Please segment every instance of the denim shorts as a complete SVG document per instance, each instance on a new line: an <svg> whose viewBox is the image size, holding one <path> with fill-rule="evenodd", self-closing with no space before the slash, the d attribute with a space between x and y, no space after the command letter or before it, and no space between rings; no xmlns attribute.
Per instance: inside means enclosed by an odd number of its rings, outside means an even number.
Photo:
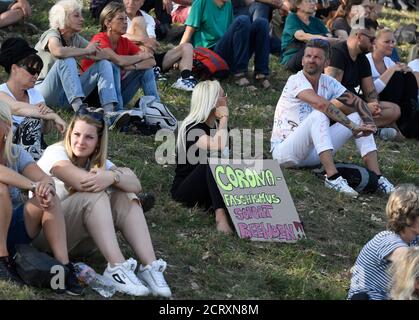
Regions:
<svg viewBox="0 0 419 320"><path fill-rule="evenodd" d="M29 236L26 229L24 219L24 206L23 204L13 209L13 213L11 222L8 230L7 243L7 249L10 257L12 257L16 252L15 247L16 244L28 244L32 242L32 240Z"/></svg>

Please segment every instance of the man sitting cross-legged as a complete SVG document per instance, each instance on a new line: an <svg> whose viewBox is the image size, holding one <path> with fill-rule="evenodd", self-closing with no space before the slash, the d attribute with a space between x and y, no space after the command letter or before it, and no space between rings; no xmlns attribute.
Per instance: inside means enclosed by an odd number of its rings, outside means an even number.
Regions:
<svg viewBox="0 0 419 320"><path fill-rule="evenodd" d="M361 99L350 92L335 79L321 73L329 62L330 50L329 42L319 39L313 39L307 42L302 62L303 70L290 77L285 86L276 108L271 143L273 158L278 160L279 164L285 167L302 167L323 164L327 175L325 182L325 186L352 196L357 196L357 192L350 187L345 179L339 175L333 160L333 154L339 149L353 136L358 149L366 166L379 176L379 190L386 194L392 193L394 186L382 175L378 166L376 145L372 134L377 130L367 104ZM353 112L347 116L330 102L333 98L352 108ZM330 120L337 122L330 126Z"/></svg>

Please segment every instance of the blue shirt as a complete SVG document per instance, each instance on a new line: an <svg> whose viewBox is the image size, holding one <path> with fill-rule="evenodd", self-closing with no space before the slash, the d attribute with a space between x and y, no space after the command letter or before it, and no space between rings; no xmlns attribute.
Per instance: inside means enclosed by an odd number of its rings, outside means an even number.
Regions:
<svg viewBox="0 0 419 320"><path fill-rule="evenodd" d="M31 155L26 151L19 145L12 145L12 154L17 155L16 161L11 164L7 167L11 169L21 174L22 174L26 167L30 164L35 162ZM23 202L21 195L20 189L13 186L9 186L9 192L11 199L13 208L20 206Z"/></svg>
<svg viewBox="0 0 419 320"><path fill-rule="evenodd" d="M371 300L385 300L389 299L388 295L390 282L390 276L388 273L388 269L391 263L387 258L395 249L401 247L416 246L419 242L419 237L410 244L405 243L400 237L399 235L391 231L384 231L379 233L364 246L359 255L352 270L352 276L350 289L348 295L349 300L355 293L366 292Z"/></svg>

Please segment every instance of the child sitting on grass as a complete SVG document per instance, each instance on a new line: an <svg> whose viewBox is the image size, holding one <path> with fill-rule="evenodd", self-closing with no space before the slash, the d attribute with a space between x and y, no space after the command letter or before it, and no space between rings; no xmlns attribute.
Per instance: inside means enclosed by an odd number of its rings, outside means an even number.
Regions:
<svg viewBox="0 0 419 320"><path fill-rule="evenodd" d="M389 286L391 278L388 270L391 264L400 260L407 251L409 247L418 245L419 241L419 188L410 184L397 188L390 196L386 208L386 212L388 220L387 226L387 230L379 233L364 246L359 255L352 270L352 276L348 299L355 300L384 300L389 299Z"/></svg>

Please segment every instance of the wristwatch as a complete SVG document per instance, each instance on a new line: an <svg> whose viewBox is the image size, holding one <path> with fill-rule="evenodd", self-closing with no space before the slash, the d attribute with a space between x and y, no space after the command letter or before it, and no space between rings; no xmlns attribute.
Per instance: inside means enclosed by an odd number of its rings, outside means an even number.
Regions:
<svg viewBox="0 0 419 320"><path fill-rule="evenodd" d="M35 193L37 185L37 183L33 182L31 183L31 187L30 191L33 193Z"/></svg>

